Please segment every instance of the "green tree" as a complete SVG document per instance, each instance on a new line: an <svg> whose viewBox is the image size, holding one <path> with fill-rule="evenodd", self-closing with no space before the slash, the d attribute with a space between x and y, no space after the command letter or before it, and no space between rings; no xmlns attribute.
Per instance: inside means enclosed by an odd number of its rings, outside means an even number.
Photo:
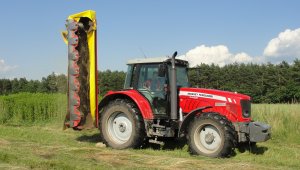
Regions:
<svg viewBox="0 0 300 170"><path fill-rule="evenodd" d="M66 75L62 74L61 74L59 75L58 75L56 79L57 81L57 92L62 93L66 93L67 91L67 79Z"/></svg>
<svg viewBox="0 0 300 170"><path fill-rule="evenodd" d="M0 93L1 95L6 94L12 93L11 92L12 88L11 83L9 79L1 79L0 84L0 91L1 89Z"/></svg>
<svg viewBox="0 0 300 170"><path fill-rule="evenodd" d="M124 83L126 75L126 73L122 71L117 71L105 70L107 71L102 71L98 72L98 88L100 92L100 95L104 95L107 91L112 90L118 90L123 88Z"/></svg>

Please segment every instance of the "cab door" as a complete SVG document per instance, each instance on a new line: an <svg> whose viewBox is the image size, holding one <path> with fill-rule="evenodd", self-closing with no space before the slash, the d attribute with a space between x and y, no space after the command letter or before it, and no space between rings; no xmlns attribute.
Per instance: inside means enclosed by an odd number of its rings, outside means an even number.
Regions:
<svg viewBox="0 0 300 170"><path fill-rule="evenodd" d="M159 68L159 64L143 64L145 65L140 65L138 73L137 88L138 91L148 100L152 107L153 111L155 115L167 115L168 109L167 90L166 92L167 79L166 75L162 76L158 75Z"/></svg>

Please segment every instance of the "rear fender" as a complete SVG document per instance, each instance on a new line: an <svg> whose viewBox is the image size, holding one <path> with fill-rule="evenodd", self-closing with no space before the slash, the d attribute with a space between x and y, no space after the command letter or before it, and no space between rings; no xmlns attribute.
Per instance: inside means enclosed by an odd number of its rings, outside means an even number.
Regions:
<svg viewBox="0 0 300 170"><path fill-rule="evenodd" d="M153 119L153 112L151 107L147 99L135 90L125 90L123 91L111 91L107 93L101 101L98 106L99 113L97 114L100 114L101 110L106 106L108 105L110 101L112 101L116 99L127 99L131 101L136 104L136 105L140 111L140 112L142 115L143 119L150 120L148 119ZM97 122L96 124L98 125L98 120L96 120ZM100 115L96 116L99 117L99 116Z"/></svg>

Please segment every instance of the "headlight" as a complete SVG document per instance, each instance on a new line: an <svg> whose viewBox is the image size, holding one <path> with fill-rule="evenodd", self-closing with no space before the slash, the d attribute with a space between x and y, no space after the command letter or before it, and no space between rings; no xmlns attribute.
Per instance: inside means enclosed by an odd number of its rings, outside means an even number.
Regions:
<svg viewBox="0 0 300 170"><path fill-rule="evenodd" d="M251 102L248 100L242 100L240 101L242 109L242 114L244 118L248 118L251 117Z"/></svg>

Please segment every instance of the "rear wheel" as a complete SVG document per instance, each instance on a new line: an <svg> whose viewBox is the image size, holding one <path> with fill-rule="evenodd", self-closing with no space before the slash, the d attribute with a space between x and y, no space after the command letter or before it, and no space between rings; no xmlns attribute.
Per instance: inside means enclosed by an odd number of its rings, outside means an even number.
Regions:
<svg viewBox="0 0 300 170"><path fill-rule="evenodd" d="M193 154L197 154L212 157L225 157L229 156L232 152L236 144L236 133L231 123L225 117L220 115L217 113L204 113L197 117L191 123L188 130L188 141L190 150Z"/></svg>
<svg viewBox="0 0 300 170"><path fill-rule="evenodd" d="M145 134L145 129L144 125L143 120L138 110L134 104L128 100L117 99L111 102L105 107L103 111L100 115L100 126L99 124L101 138L105 144L113 148L118 149L133 148L137 148L141 146L144 140Z"/></svg>

